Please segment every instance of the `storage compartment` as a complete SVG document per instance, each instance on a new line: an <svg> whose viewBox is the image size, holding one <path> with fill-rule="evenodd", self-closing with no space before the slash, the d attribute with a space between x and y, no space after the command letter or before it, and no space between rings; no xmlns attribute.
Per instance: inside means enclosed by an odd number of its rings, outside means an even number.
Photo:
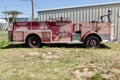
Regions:
<svg viewBox="0 0 120 80"><path fill-rule="evenodd" d="M20 42L24 41L24 32L18 31L14 31L13 34L13 41Z"/></svg>

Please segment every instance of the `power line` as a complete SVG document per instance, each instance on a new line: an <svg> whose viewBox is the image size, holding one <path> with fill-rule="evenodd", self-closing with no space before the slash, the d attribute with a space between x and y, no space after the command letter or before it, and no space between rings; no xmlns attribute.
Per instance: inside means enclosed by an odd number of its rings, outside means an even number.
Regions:
<svg viewBox="0 0 120 80"><path fill-rule="evenodd" d="M37 3L38 2L34 2L35 5L39 10L40 8Z"/></svg>
<svg viewBox="0 0 120 80"><path fill-rule="evenodd" d="M31 0L32 12L32 21L34 21L34 0ZM20 0L23 1L30 1L28 0Z"/></svg>
<svg viewBox="0 0 120 80"><path fill-rule="evenodd" d="M38 1L40 0L35 0L35 1L38 5L42 4Z"/></svg>
<svg viewBox="0 0 120 80"><path fill-rule="evenodd" d="M6 5L7 7L11 7L20 6L22 5ZM4 7L6 6L4 5L0 5L0 7Z"/></svg>

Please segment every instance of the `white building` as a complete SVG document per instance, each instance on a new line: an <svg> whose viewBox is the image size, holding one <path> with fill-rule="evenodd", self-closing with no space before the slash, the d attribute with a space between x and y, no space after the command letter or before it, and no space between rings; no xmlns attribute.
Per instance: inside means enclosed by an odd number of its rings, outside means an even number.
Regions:
<svg viewBox="0 0 120 80"><path fill-rule="evenodd" d="M0 19L0 30L6 29L7 27L6 23L7 25L7 23L5 19Z"/></svg>
<svg viewBox="0 0 120 80"><path fill-rule="evenodd" d="M112 11L111 21L115 24L115 28L114 33L115 31L115 38L116 36L119 40L120 38L120 30L119 32L120 28L120 3L110 3L108 4L92 5L86 6L74 7L66 8L56 9L46 10L38 11L38 20L41 21L48 20L52 18L58 18L62 17L71 19L73 22L82 22L80 21L88 22L94 20L98 20L100 16L105 15L103 14L107 14L107 11L110 10Z"/></svg>

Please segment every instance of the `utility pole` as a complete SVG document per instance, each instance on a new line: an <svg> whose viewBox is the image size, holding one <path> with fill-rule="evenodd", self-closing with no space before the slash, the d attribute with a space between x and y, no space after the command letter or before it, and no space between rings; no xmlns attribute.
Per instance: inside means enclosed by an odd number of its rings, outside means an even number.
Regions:
<svg viewBox="0 0 120 80"><path fill-rule="evenodd" d="M32 8L32 21L34 21L34 0L31 0Z"/></svg>
<svg viewBox="0 0 120 80"><path fill-rule="evenodd" d="M6 22L6 26L1 30L7 30L9 26L9 16L6 12L5 14L5 18L7 23ZM7 6L5 4L5 13L7 10Z"/></svg>

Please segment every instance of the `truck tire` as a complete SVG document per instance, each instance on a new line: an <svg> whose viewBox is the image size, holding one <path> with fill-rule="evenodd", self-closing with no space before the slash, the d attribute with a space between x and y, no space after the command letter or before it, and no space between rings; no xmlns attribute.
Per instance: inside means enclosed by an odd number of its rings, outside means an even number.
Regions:
<svg viewBox="0 0 120 80"><path fill-rule="evenodd" d="M37 36L31 36L27 38L27 42L26 42L28 47L33 48L37 48L41 47L41 39Z"/></svg>
<svg viewBox="0 0 120 80"><path fill-rule="evenodd" d="M85 47L90 48L96 48L100 47L100 40L95 36L90 36L88 37L87 37L84 43Z"/></svg>

